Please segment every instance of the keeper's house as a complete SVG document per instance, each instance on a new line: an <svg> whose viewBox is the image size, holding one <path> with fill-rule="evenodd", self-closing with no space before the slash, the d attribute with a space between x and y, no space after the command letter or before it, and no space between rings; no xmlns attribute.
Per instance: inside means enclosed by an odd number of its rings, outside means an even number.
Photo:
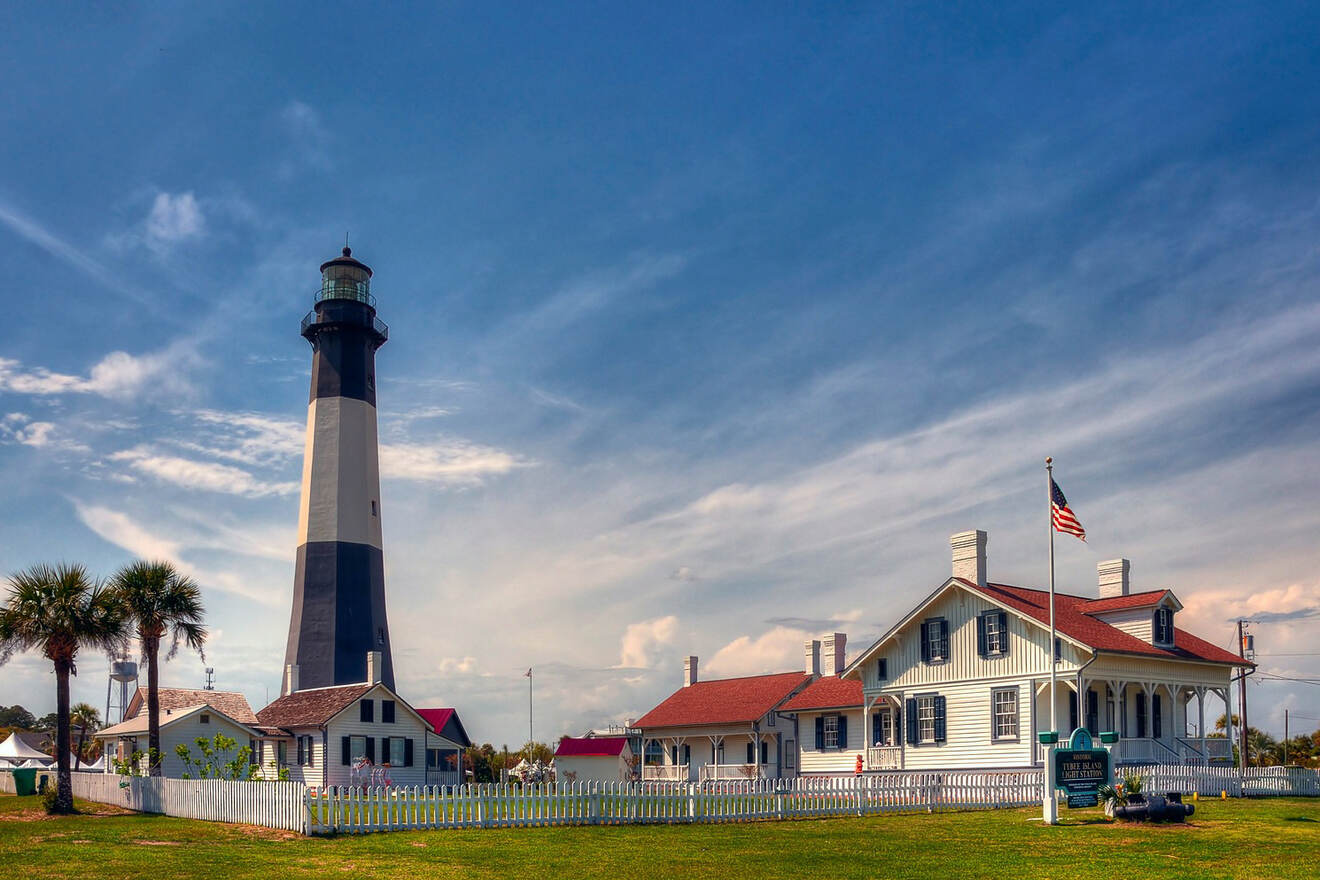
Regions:
<svg viewBox="0 0 1320 880"><path fill-rule="evenodd" d="M298 666L286 667L285 694L257 713L258 726L262 734L260 761L264 777L275 778L281 769L287 769L291 779L310 785L427 785L427 738L433 728L420 714L381 682L381 652L369 652L367 662L368 681L364 683L298 690Z"/></svg>
<svg viewBox="0 0 1320 880"><path fill-rule="evenodd" d="M794 672L709 681L698 681L698 657L690 656L684 662L684 686L630 726L641 730L643 747L642 780L683 781L790 777L796 775L797 735L795 717L782 711L783 705L811 681L809 674Z"/></svg>
<svg viewBox="0 0 1320 880"><path fill-rule="evenodd" d="M862 728L870 734L864 762L868 770L1038 766L1043 760L1034 733L1050 729L1049 592L987 581L985 531L971 531L952 536L953 575L850 664L842 676L862 685ZM1202 763L1229 760L1229 740L1205 737L1207 720L1221 713L1234 671L1251 663L1175 626L1182 605L1170 590L1131 592L1127 559L1099 563L1099 595L1095 597L1056 593L1057 723L1063 736L1080 725L1094 732L1112 730L1121 734L1115 757L1120 762ZM1209 717L1204 706L1207 694L1216 699Z"/></svg>

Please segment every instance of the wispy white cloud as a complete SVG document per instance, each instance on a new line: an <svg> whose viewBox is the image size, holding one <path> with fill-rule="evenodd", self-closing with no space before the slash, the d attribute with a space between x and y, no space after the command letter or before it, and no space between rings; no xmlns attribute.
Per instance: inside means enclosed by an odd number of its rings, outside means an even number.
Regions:
<svg viewBox="0 0 1320 880"><path fill-rule="evenodd" d="M233 466L161 454L148 446L143 445L109 455L110 461L123 462L136 470L160 480L187 489L207 491L253 498L271 495L285 495L299 492L299 482L274 482L259 478L250 472Z"/></svg>
<svg viewBox="0 0 1320 880"><path fill-rule="evenodd" d="M381 444L379 451L382 478L460 486L474 486L482 484L487 478L506 474L516 469L530 466L534 463L502 450L455 438L423 443L397 443Z"/></svg>
<svg viewBox="0 0 1320 880"><path fill-rule="evenodd" d="M328 171L334 166L329 147L334 136L323 122L320 113L311 105L295 99L286 104L279 113L279 121L290 143L289 157L280 163L279 174L287 178L303 168L319 171Z"/></svg>
<svg viewBox="0 0 1320 880"><path fill-rule="evenodd" d="M85 452L90 451L86 444L69 437L53 422L34 420L25 413L8 413L0 422L0 443L13 443L41 449L52 449L71 452Z"/></svg>
<svg viewBox="0 0 1320 880"><path fill-rule="evenodd" d="M123 274L111 270L73 245L51 232L35 220L8 204L0 201L0 223L26 240L36 245L59 260L89 276L106 288L117 291L143 304L150 304L151 300L142 290L125 283Z"/></svg>
<svg viewBox="0 0 1320 880"><path fill-rule="evenodd" d="M206 231L206 222L201 208L193 192L188 191L176 194L161 191L156 195L144 224L145 244L155 251L164 251L183 241L202 237Z"/></svg>
<svg viewBox="0 0 1320 880"><path fill-rule="evenodd" d="M181 395L192 391L188 373L199 359L187 346L175 345L162 351L143 355L133 355L120 351L111 352L92 367L86 376L61 373L42 367L25 368L17 360L0 358L0 391L36 395L91 394L118 399L126 399L132 397L149 385L156 396L163 394Z"/></svg>
<svg viewBox="0 0 1320 880"><path fill-rule="evenodd" d="M657 648L672 644L677 630L678 618L674 615L668 615L657 619L629 624L621 638L619 666L623 668L648 668L651 664L654 652Z"/></svg>

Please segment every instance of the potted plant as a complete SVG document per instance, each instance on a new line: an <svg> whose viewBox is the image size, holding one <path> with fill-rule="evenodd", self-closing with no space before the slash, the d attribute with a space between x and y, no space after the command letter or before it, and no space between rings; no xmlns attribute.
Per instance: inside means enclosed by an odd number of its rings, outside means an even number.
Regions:
<svg viewBox="0 0 1320 880"><path fill-rule="evenodd" d="M1118 784L1101 786L1098 790L1098 796L1104 806L1106 817L1113 818L1116 808L1131 803L1139 803L1145 800L1142 794L1143 778L1136 774L1127 774Z"/></svg>

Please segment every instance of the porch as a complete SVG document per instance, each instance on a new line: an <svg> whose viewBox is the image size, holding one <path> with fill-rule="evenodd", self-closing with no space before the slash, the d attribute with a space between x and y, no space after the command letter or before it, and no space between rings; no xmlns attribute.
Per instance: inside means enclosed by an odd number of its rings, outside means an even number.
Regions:
<svg viewBox="0 0 1320 880"><path fill-rule="evenodd" d="M785 742L780 733L751 730L746 732L686 734L643 737L642 781L700 782L722 780L776 779L785 775Z"/></svg>

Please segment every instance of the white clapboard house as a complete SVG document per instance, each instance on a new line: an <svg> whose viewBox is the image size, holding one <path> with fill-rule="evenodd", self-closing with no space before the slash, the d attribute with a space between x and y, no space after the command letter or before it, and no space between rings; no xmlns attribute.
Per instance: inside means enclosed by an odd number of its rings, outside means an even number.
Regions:
<svg viewBox="0 0 1320 880"><path fill-rule="evenodd" d="M560 739L555 752L554 761L557 780L567 782L630 782L634 779L633 753L627 736L599 736L571 737L565 736Z"/></svg>
<svg viewBox="0 0 1320 880"><path fill-rule="evenodd" d="M285 693L256 714L262 736L260 761L264 777L275 778L283 768L291 779L313 786L348 785L427 785L427 738L433 728L420 714L381 681L381 652L368 652L366 683L299 690L297 665L286 667Z"/></svg>
<svg viewBox="0 0 1320 880"><path fill-rule="evenodd" d="M812 682L783 705L783 711L795 713L798 721L799 737L798 774L804 776L826 776L851 775L857 772L859 758L864 764L867 745L882 733L877 724L880 715L871 715L871 722L875 729L869 739L864 724L862 681L855 678L844 678L846 636L842 632L824 636L824 663L822 669L822 640L810 640L805 643L805 672L813 678Z"/></svg>
<svg viewBox="0 0 1320 880"><path fill-rule="evenodd" d="M176 752L178 745L186 745L195 759L202 756L196 740L200 738L212 740L218 733L234 740L238 749L246 745L255 752L259 745L261 734L256 728L257 719L245 697L238 693L198 689L158 688L158 700L160 709L161 771L163 776L179 779L188 767ZM137 689L127 705L123 721L90 734L102 743L105 757L102 768L107 774L116 772L115 761L126 762L136 753L146 756L148 745L147 687Z"/></svg>
<svg viewBox="0 0 1320 880"><path fill-rule="evenodd" d="M952 536L952 575L851 663L842 676L862 683L862 728L871 732L865 762L867 769L1006 768L1038 765L1043 760L1034 733L1049 730L1049 592L988 581L986 566L986 532L972 531ZM1115 758L1120 762L1201 763L1229 760L1229 740L1204 735L1226 704L1232 675L1248 662L1176 626L1181 604L1171 590L1131 591L1127 559L1099 563L1099 595L1056 594L1057 724L1063 736L1080 725L1093 732L1114 731L1120 735ZM1206 696L1214 700L1208 714Z"/></svg>
<svg viewBox="0 0 1320 880"><path fill-rule="evenodd" d="M692 656L684 660L684 685L630 726L642 731L642 780L702 781L726 779L779 778L796 776L797 733L794 715L782 713L782 705L812 680L804 671L705 681L698 680L698 657Z"/></svg>

